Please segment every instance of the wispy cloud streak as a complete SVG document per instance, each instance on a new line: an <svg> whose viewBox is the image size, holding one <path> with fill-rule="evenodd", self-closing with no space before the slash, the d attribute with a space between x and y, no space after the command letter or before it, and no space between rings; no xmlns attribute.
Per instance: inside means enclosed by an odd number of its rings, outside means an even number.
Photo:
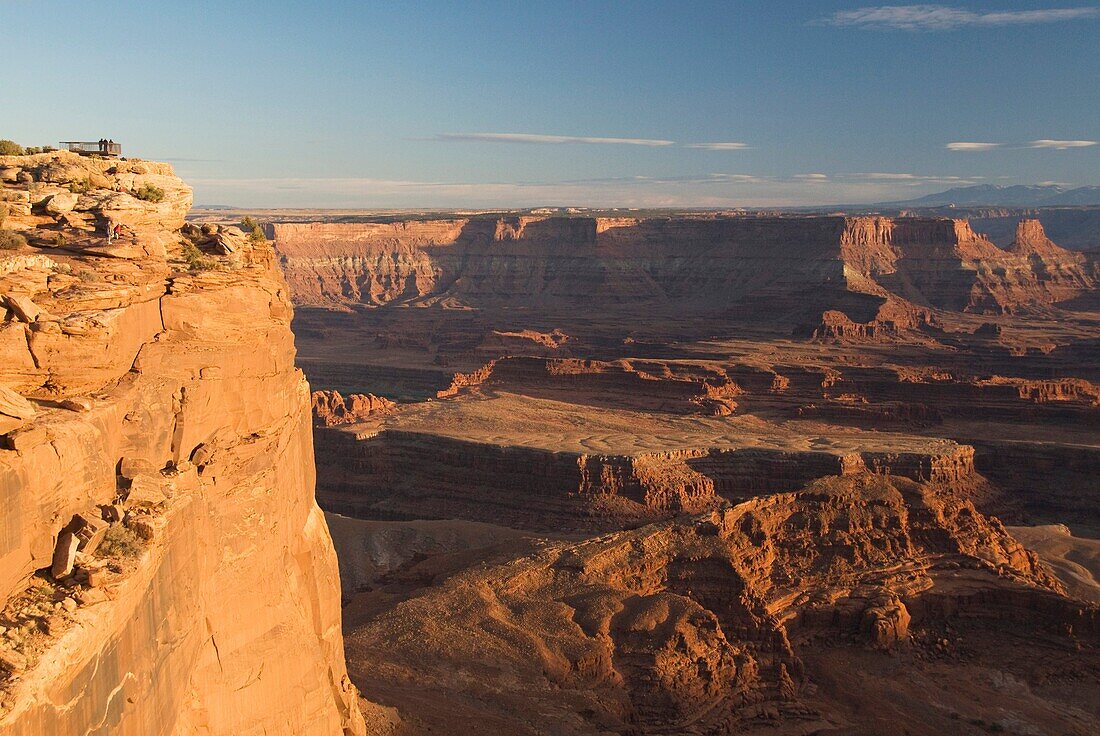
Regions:
<svg viewBox="0 0 1100 736"><path fill-rule="evenodd" d="M986 151L996 149L1004 145L1000 143L984 142L951 142L946 145L947 149L952 151L973 152Z"/></svg>
<svg viewBox="0 0 1100 736"><path fill-rule="evenodd" d="M948 150L959 152L981 152L999 149L1042 149L1065 150L1088 147L1097 145L1098 141L1082 140L1070 140L1040 139L1024 143L963 142L952 142L945 145Z"/></svg>
<svg viewBox="0 0 1100 736"><path fill-rule="evenodd" d="M745 150L751 148L748 144L740 142L711 142L707 143L697 143L685 144L685 148L725 151L734 150Z"/></svg>
<svg viewBox="0 0 1100 736"><path fill-rule="evenodd" d="M839 11L819 20L816 24L874 30L937 31L953 30L970 27L989 27L1025 25L1092 20L1100 18L1100 8L1086 7L1009 11L980 12L957 7L932 4L893 6L871 6L848 11Z"/></svg>
<svg viewBox="0 0 1100 736"><path fill-rule="evenodd" d="M434 140L445 142L470 142L559 145L564 144L611 144L659 147L675 145L675 141L657 139L552 135L520 133L445 133L435 136Z"/></svg>
<svg viewBox="0 0 1100 736"><path fill-rule="evenodd" d="M1081 140L1062 140L1040 139L1031 142L1027 144L1029 148L1043 148L1059 150L1088 147L1097 145L1097 141Z"/></svg>

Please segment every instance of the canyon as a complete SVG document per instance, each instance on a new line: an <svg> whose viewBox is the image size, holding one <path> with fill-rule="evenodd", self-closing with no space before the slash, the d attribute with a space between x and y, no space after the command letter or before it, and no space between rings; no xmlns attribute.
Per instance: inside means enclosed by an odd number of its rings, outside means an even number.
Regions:
<svg viewBox="0 0 1100 736"><path fill-rule="evenodd" d="M314 389L318 500L328 513L342 565L345 631L351 679L375 701L397 710L408 733L598 734L879 733L905 723L906 733L1091 733L1099 725L1096 555L1100 337L1096 256L1059 247L1035 218L1020 218L1002 248L961 218L689 213L645 218L519 214L274 222L268 225L295 302L299 360Z"/></svg>
<svg viewBox="0 0 1100 736"><path fill-rule="evenodd" d="M192 191L165 163L103 160L56 152L0 158L0 197L15 247L0 250L0 490L5 498L0 571L0 733L143 734L662 734L1095 733L1100 726L1100 487L1100 262L1093 253L1062 248L1034 217L1018 218L1000 246L964 217L673 212L628 216L444 213L312 220L261 213L261 224L189 211ZM124 225L119 240L103 238L105 224Z"/></svg>

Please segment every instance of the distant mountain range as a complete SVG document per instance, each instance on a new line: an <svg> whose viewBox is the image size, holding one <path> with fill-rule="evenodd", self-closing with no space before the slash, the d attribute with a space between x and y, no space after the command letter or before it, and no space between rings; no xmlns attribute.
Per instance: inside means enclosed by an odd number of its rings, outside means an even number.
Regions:
<svg viewBox="0 0 1100 736"><path fill-rule="evenodd" d="M880 203L885 206L923 208L951 206L968 207L982 206L1003 207L1100 206L1100 186L1085 186L1074 188L1055 185L1018 185L1010 186L988 185L977 185L952 189L911 200Z"/></svg>

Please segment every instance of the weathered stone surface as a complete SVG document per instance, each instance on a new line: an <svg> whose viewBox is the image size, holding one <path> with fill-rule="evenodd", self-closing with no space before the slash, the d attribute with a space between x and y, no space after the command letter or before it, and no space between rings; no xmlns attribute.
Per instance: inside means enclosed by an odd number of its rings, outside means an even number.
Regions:
<svg viewBox="0 0 1100 736"><path fill-rule="evenodd" d="M33 404L19 394L4 386L0 385L0 414L17 419L29 419L35 416L36 410Z"/></svg>
<svg viewBox="0 0 1100 736"><path fill-rule="evenodd" d="M52 576L59 581L72 573L77 552L80 541L74 533L67 529L62 531L58 537L54 551L50 571Z"/></svg>
<svg viewBox="0 0 1100 736"><path fill-rule="evenodd" d="M555 307L595 305L619 311L630 305L646 305L652 310L720 313L734 307L743 313L774 317L787 311L801 329L805 320L833 310L879 334L917 326L928 312L924 305L942 309L996 313L1039 309L1093 289L1097 279L1081 255L1057 249L1017 246L1004 251L971 229L965 219L869 217L565 218L525 216L482 219L416 220L394 223L278 223L273 232L297 303L336 306L352 303L379 305L398 302L443 303L483 308L503 305Z"/></svg>
<svg viewBox="0 0 1100 736"><path fill-rule="evenodd" d="M3 297L3 302L6 307L14 312L17 318L22 321L28 323L32 323L36 321L43 311L28 297L20 295L12 295L10 294Z"/></svg>
<svg viewBox="0 0 1100 736"><path fill-rule="evenodd" d="M41 400L39 411L1 439L0 465L0 600L16 602L37 571L53 566L57 526L79 514L89 523L77 572L93 586L73 594L77 609L61 608L42 625L42 637L17 680L0 679L0 732L10 736L91 732L105 727L117 736L178 736L182 734L363 734L364 725L344 667L336 561L323 518L314 502L309 390L296 368L286 287L267 244L249 244L213 271L194 271L180 253L180 232L192 193L164 164L134 161L107 162L60 153L17 157L22 176L1 189L26 196L33 178L38 192L60 197L70 182L87 180L93 188L78 198L75 210L97 225L95 232L80 230L45 207L9 215L36 247L49 248L50 261L0 271L0 294L25 296L43 312L25 321L5 302L13 317L0 324L0 387ZM186 460L196 447L217 437L218 461L201 475ZM103 225L108 221L124 225L124 237L112 258L93 257L105 247ZM61 568L76 562L81 536L65 531ZM132 195L147 183L165 191L161 202L144 201ZM118 556L113 573L96 568L105 549ZM103 544L106 525L92 519L101 508L117 528ZM126 512L115 503L130 485Z"/></svg>
<svg viewBox="0 0 1100 736"><path fill-rule="evenodd" d="M51 196L45 202L44 207L46 211L51 214L59 215L67 213L74 209L78 199L77 195L66 192L60 192Z"/></svg>
<svg viewBox="0 0 1100 736"><path fill-rule="evenodd" d="M91 410L94 406L94 402L90 399L86 397L75 397L65 399L58 403L61 407L72 411L83 412Z"/></svg>
<svg viewBox="0 0 1100 736"><path fill-rule="evenodd" d="M79 541L78 551L86 555L93 555L102 541L109 527L107 523L102 520L90 515L86 516L77 515L73 520L78 524L75 533Z"/></svg>

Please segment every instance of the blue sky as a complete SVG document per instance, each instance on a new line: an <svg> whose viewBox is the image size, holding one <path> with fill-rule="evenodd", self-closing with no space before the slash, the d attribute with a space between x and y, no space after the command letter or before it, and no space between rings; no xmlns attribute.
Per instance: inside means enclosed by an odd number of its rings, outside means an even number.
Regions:
<svg viewBox="0 0 1100 736"><path fill-rule="evenodd" d="M0 135L30 145L107 136L123 143L128 155L169 160L196 188L196 202L264 206L393 207L478 207L559 204L606 206L749 206L871 201L909 197L966 183L1099 183L1100 131L1100 3L997 2L882 6L873 2L309 2L157 3L0 0L3 74L0 92Z"/></svg>

